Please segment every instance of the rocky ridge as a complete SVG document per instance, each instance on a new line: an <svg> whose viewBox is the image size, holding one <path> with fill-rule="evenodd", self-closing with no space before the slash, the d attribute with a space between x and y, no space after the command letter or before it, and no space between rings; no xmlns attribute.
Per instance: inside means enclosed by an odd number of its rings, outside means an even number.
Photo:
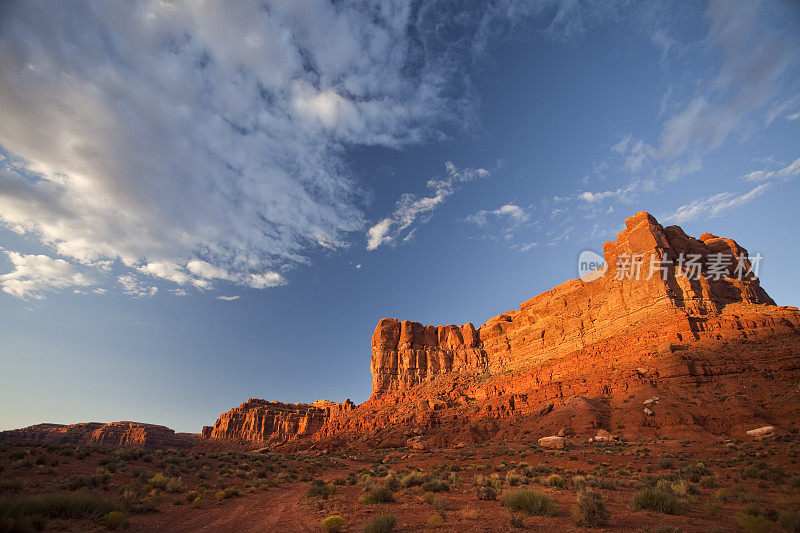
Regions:
<svg viewBox="0 0 800 533"><path fill-rule="evenodd" d="M166 426L125 421L110 423L100 423L92 422L67 425L55 424L40 424L24 428L0 432L0 441L14 443L29 442L43 444L99 445L111 447L136 447L152 449L188 448L200 441L200 434L178 433Z"/></svg>

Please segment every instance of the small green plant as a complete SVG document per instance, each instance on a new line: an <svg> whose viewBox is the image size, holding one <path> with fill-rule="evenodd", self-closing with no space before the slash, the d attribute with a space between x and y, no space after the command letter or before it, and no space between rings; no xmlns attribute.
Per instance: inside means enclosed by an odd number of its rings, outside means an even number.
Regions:
<svg viewBox="0 0 800 533"><path fill-rule="evenodd" d="M383 514L376 516L369 521L364 528L364 533L391 533L394 529L397 523L397 517L391 513Z"/></svg>
<svg viewBox="0 0 800 533"><path fill-rule="evenodd" d="M548 486L555 487L562 487L566 485L566 482L563 477L557 474L552 474L547 478L546 483Z"/></svg>
<svg viewBox="0 0 800 533"><path fill-rule="evenodd" d="M574 523L580 526L594 527L604 525L608 523L610 513L606 507L600 492L592 490L583 490L577 493L577 503L572 509L571 515Z"/></svg>
<svg viewBox="0 0 800 533"><path fill-rule="evenodd" d="M519 511L528 515L551 516L557 514L557 505L552 497L544 493L534 490L517 490L503 494L500 498L500 504L505 507L513 511Z"/></svg>
<svg viewBox="0 0 800 533"><path fill-rule="evenodd" d="M346 524L344 519L339 515L331 515L322 520L321 527L326 531L330 533L336 533L340 532L344 528Z"/></svg>

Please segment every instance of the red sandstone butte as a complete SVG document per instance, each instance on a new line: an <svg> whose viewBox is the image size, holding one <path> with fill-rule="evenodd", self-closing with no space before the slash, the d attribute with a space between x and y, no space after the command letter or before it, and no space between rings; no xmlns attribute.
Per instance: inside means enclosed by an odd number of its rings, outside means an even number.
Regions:
<svg viewBox="0 0 800 533"><path fill-rule="evenodd" d="M126 421L109 423L81 423L69 425L51 424L40 424L19 429L0 432L0 441L17 443L26 442L45 444L103 445L110 447L136 447L152 449L189 448L200 440L200 435L187 433L177 433L173 430L164 426Z"/></svg>
<svg viewBox="0 0 800 533"><path fill-rule="evenodd" d="M694 239L677 226L662 227L651 214L641 212L629 218L616 240L602 245L608 269L592 281L571 280L522 303L518 309L502 313L476 329L472 324L434 326L388 318L380 319L372 338L372 393L368 401L356 407L349 402L328 408L252 400L221 416L213 428L204 428L203 437L299 447L316 440L329 446L403 446L411 432L423 433L434 446L508 438L534 432L536 439L558 433L593 437L601 428L622 436L744 436L747 430L767 425L783 428L799 427L800 401L800 313L796 307L777 306L752 273L739 279L735 266L751 267L748 252L734 241L706 233ZM620 269L625 257L642 256L639 279L628 279ZM688 267L678 265L678 257L698 256L699 275L686 276ZM663 262L663 271L651 267L650 255ZM716 275L721 256L728 265Z"/></svg>

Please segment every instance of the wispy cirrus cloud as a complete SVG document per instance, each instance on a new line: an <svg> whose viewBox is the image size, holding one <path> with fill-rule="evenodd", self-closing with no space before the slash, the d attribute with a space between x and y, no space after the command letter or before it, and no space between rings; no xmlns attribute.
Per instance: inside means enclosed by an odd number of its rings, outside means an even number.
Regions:
<svg viewBox="0 0 800 533"><path fill-rule="evenodd" d="M795 177L800 175L800 157L785 167L774 170L760 170L751 172L745 175L744 179L751 182L763 182L777 180L783 180Z"/></svg>
<svg viewBox="0 0 800 533"><path fill-rule="evenodd" d="M770 184L762 184L744 193L737 194L732 192L723 192L707 197L695 200L687 204L681 206L673 213L667 216L665 220L678 223L682 223L702 218L713 218L721 216L731 209L744 206L761 195L769 189Z"/></svg>
<svg viewBox="0 0 800 533"><path fill-rule="evenodd" d="M418 196L411 193L404 193L398 201L392 214L376 223L368 229L366 237L368 250L374 250L383 245L395 243L399 239L411 238L415 229L411 227L416 223L425 222L427 216L440 206L457 191L461 184L489 176L489 171L482 168L470 168L458 169L451 161L445 163L446 174L442 177L434 177L429 179L426 185L432 192L427 196Z"/></svg>

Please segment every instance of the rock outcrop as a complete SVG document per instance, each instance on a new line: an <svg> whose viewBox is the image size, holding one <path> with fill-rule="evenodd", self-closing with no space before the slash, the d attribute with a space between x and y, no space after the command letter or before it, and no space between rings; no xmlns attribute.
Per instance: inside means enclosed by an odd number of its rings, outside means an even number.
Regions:
<svg viewBox="0 0 800 533"><path fill-rule="evenodd" d="M290 404L251 398L239 406L221 415L213 426L204 426L202 432L202 439L229 440L265 444L279 443L294 439L300 439L310 437L332 418L336 417L355 408L354 404L349 400L339 403L320 400L310 404L294 403Z"/></svg>
<svg viewBox="0 0 800 533"><path fill-rule="evenodd" d="M68 425L52 424L40 424L19 429L0 432L0 441L17 443L26 442L45 444L99 445L111 447L137 447L151 449L188 448L198 442L200 438L199 434L179 433L165 426L125 421L109 423L81 423Z"/></svg>
<svg viewBox="0 0 800 533"><path fill-rule="evenodd" d="M662 227L649 213L641 212L626 220L626 227L614 242L606 242L603 247L608 270L594 281L570 280L521 304L520 309L498 315L476 330L472 325L425 326L419 323L385 318L379 322L372 339L373 398L389 392L407 389L437 375L452 372L498 372L584 349L594 344L626 333L631 328L645 325L654 335L652 343L657 346L660 341L682 342L700 338L719 325L717 321L726 305L737 303L757 305L774 303L752 273L747 251L732 240L705 234L698 239L687 236L679 226Z"/></svg>

